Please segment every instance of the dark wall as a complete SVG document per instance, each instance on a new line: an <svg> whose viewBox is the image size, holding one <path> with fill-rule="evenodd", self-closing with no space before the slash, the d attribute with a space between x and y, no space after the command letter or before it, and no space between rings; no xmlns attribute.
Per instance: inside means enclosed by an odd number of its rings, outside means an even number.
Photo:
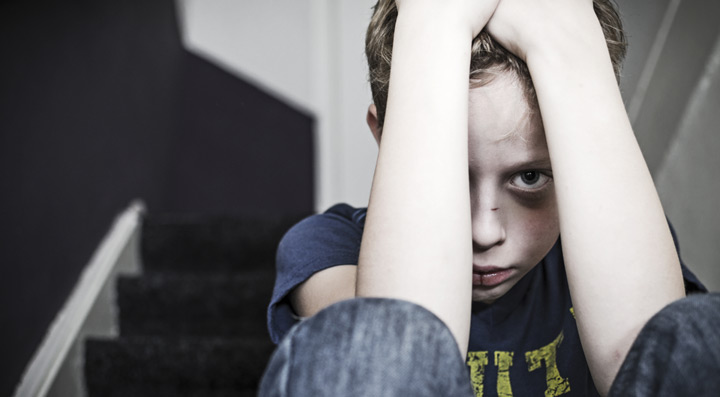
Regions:
<svg viewBox="0 0 720 397"><path fill-rule="evenodd" d="M171 211L224 213L303 212L312 211L312 119L262 92L181 49L173 0L143 1L72 0L64 2L3 2L0 8L0 198L0 348L3 358L0 370L0 395L11 395L22 372L116 214L136 198L143 198L151 212Z"/></svg>
<svg viewBox="0 0 720 397"><path fill-rule="evenodd" d="M169 210L214 212L227 210L260 213L281 211L307 213L313 209L312 152L312 119L286 105L249 84L222 71L215 66L191 54L186 54L181 66L181 84L176 96L169 161L172 167L166 173L163 206Z"/></svg>

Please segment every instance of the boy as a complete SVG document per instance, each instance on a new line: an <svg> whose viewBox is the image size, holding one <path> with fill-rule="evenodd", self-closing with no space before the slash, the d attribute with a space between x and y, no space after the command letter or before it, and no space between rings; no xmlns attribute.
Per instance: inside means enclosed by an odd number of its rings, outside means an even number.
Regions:
<svg viewBox="0 0 720 397"><path fill-rule="evenodd" d="M368 31L367 48L374 102L366 118L380 149L368 210L339 205L299 224L285 236L278 250L278 278L268 317L271 334L277 343L299 318L313 317L314 325L292 332L313 334L327 346L335 339L357 340L346 348L363 353L379 342L391 357L415 354L421 341L411 349L403 348L405 341L420 334L433 339L442 329L414 328L422 314L407 314L409 326L382 313L386 306L403 307L394 314L405 319L403 301L427 309L446 326L466 361L475 395L607 394L621 364L642 326L665 305L684 296L683 277L691 290L704 288L680 263L657 195L627 118L615 79L625 50L622 29L615 9L605 0L379 0ZM369 375L373 365L339 373L368 373L357 378L380 384L383 394L395 394L399 376L389 375L392 364L384 363L381 375ZM354 313L360 303L334 303L353 297L388 298L392 300L367 300L372 308L344 318L341 308ZM387 337L358 334L357 329L373 322L387 322ZM349 353L337 347L335 356L323 356L327 367L347 365ZM437 361L457 354L445 351L412 361ZM455 395L451 380L438 394ZM313 383L345 382L329 375ZM330 305L333 316L316 314ZM383 340L394 340L401 355ZM417 370L438 377L438 370ZM306 331L320 322L324 325L313 332Z"/></svg>

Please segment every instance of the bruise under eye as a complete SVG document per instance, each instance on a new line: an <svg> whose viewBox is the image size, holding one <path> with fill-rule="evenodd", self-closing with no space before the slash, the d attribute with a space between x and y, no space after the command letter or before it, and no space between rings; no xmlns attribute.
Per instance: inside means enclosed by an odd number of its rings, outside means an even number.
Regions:
<svg viewBox="0 0 720 397"><path fill-rule="evenodd" d="M544 182L540 182L535 186L524 186L523 182L519 185L515 183L511 183L512 187L511 191L518 203L527 208L532 209L539 209L544 208L551 202L549 199L554 196L552 187L550 188L552 179L537 171L538 178L544 176L548 179ZM517 175L513 179L522 179L521 175Z"/></svg>

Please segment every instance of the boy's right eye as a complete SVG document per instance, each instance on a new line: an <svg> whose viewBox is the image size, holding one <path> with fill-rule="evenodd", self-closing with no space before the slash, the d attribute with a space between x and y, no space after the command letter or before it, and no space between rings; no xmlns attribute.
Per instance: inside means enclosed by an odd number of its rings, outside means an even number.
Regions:
<svg viewBox="0 0 720 397"><path fill-rule="evenodd" d="M533 185L539 181L540 177L540 173L536 171L525 171L520 174L520 177L523 183L527 185Z"/></svg>
<svg viewBox="0 0 720 397"><path fill-rule="evenodd" d="M538 170L527 170L518 173L513 176L510 182L513 186L517 187L523 190L538 190L544 188L552 178L545 173Z"/></svg>

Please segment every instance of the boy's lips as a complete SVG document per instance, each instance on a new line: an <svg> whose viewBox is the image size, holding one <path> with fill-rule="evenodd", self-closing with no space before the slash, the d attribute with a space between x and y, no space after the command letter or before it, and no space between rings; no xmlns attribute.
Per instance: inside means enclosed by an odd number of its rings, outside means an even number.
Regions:
<svg viewBox="0 0 720 397"><path fill-rule="evenodd" d="M513 268L501 268L493 266L483 266L473 265L473 286L493 287L499 285L510 277L513 272Z"/></svg>

